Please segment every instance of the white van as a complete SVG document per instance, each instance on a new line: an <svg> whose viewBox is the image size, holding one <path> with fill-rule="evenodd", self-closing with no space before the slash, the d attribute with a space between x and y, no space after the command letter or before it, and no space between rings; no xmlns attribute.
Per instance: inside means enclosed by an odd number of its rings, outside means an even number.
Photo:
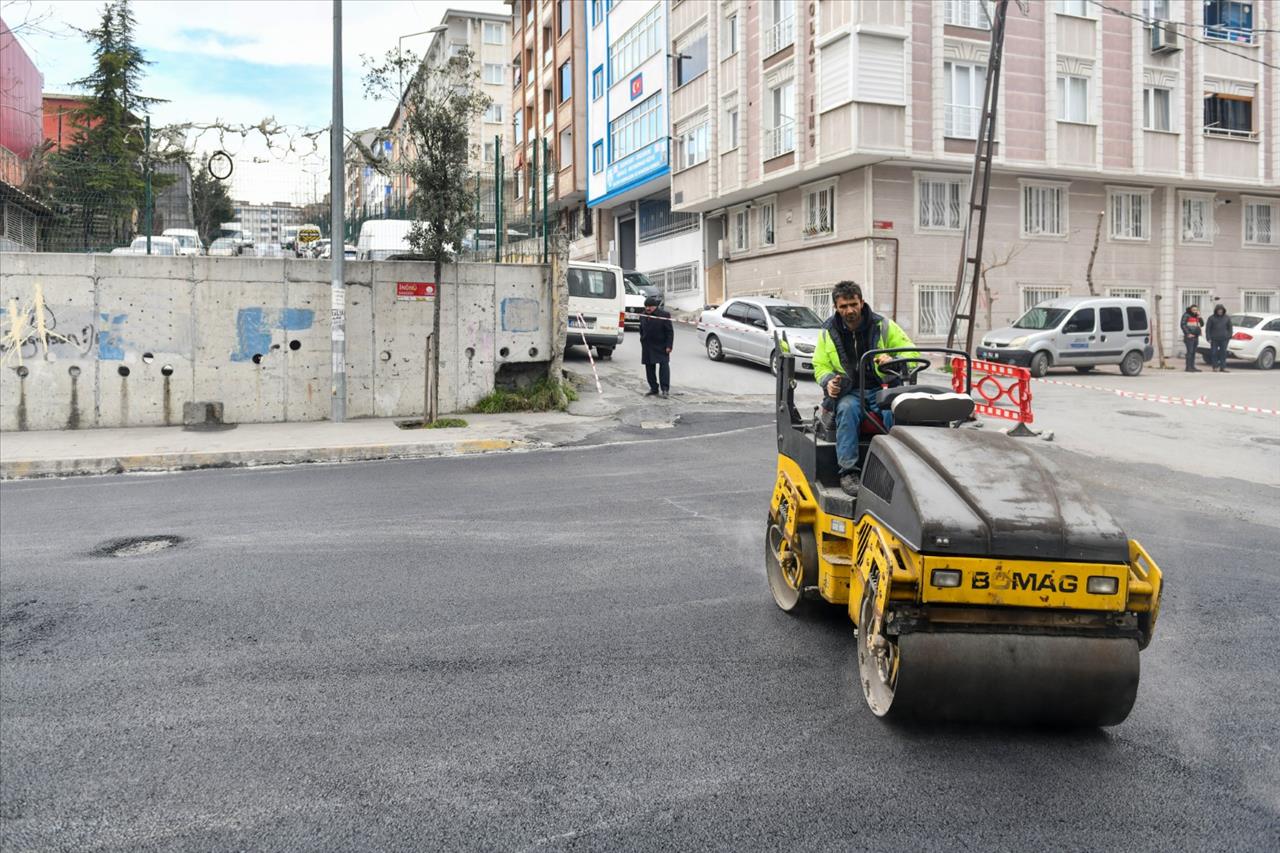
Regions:
<svg viewBox="0 0 1280 853"><path fill-rule="evenodd" d="M1130 297L1058 297L1037 304L1011 326L993 330L984 335L977 351L978 359L1027 367L1033 377L1042 377L1050 367L1069 366L1084 374L1099 365L1117 364L1124 376L1137 376L1153 355L1149 311L1144 301Z"/></svg>
<svg viewBox="0 0 1280 853"><path fill-rule="evenodd" d="M151 256L178 256L179 252L179 243L174 237L152 236L150 240L151 244ZM134 237L130 247L133 254L147 254L147 240L146 236Z"/></svg>
<svg viewBox="0 0 1280 853"><path fill-rule="evenodd" d="M175 238L178 243L178 254L185 256L197 256L204 253L204 249L197 231L193 229L175 228L167 228L162 232L162 236Z"/></svg>
<svg viewBox="0 0 1280 853"><path fill-rule="evenodd" d="M567 274L569 295L568 304L568 326L567 345L583 345L594 346L599 358L608 359L623 340L625 313L625 294L622 269L616 265L582 262L570 262Z"/></svg>
<svg viewBox="0 0 1280 853"><path fill-rule="evenodd" d="M360 260L385 260L392 256L409 254L413 252L408 239L409 231L412 225L412 220L386 220L367 220L362 224L357 243L357 248Z"/></svg>

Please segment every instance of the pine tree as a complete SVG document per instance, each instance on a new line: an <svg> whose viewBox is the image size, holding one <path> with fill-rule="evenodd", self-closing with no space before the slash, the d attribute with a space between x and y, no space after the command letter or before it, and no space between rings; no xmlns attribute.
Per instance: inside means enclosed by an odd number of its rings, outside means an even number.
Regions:
<svg viewBox="0 0 1280 853"><path fill-rule="evenodd" d="M195 226L203 243L207 246L217 237L221 223L231 221L234 217L234 209L232 201L223 182L213 177L208 170L208 159L206 155L201 161L198 168L193 165L192 191Z"/></svg>

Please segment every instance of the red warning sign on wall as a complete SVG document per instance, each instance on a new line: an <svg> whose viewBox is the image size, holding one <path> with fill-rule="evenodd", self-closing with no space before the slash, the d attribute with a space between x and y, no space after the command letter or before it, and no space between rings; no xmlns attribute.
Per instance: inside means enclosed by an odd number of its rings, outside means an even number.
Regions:
<svg viewBox="0 0 1280 853"><path fill-rule="evenodd" d="M436 295L436 284L432 282L396 282L396 299L402 301L422 301L434 299Z"/></svg>

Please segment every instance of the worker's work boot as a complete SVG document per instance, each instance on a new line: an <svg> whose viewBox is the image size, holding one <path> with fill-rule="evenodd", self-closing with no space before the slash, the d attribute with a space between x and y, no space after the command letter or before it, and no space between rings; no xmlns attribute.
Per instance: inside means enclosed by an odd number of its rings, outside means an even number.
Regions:
<svg viewBox="0 0 1280 853"><path fill-rule="evenodd" d="M851 496L857 496L859 487L859 481L858 476L851 474L844 474L840 476L840 486L845 493Z"/></svg>

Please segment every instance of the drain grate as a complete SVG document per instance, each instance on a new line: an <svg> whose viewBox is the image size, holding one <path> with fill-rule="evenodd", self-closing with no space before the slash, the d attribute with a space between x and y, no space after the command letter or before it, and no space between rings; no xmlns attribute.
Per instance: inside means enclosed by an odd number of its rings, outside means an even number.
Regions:
<svg viewBox="0 0 1280 853"><path fill-rule="evenodd" d="M157 536L132 537L110 540L100 545L92 552L92 556L109 557L133 557L150 555L177 546L185 540L181 537L170 535L159 535Z"/></svg>

